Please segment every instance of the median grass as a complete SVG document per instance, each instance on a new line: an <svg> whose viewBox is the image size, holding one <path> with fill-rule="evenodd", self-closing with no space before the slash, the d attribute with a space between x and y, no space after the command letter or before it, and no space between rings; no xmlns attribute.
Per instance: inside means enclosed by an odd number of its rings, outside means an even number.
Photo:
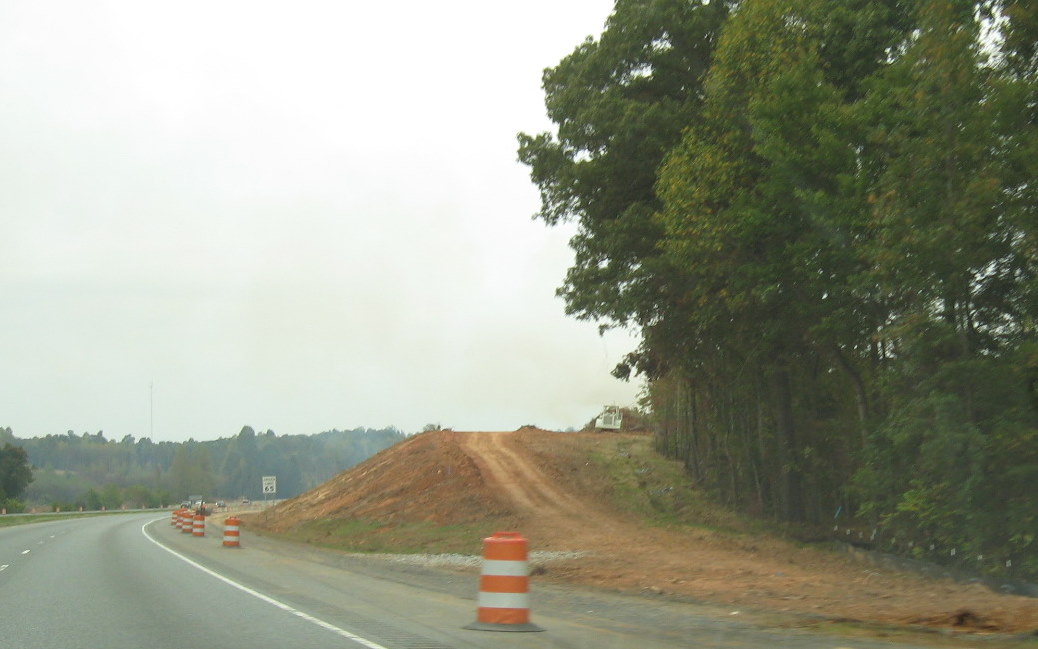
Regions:
<svg viewBox="0 0 1038 649"><path fill-rule="evenodd" d="M0 515L0 527L7 527L51 521L57 521L82 518L105 515L118 515L134 513L140 513L140 511L133 512L119 510L114 511L98 512L99 511L88 512L51 513L33 514L12 514ZM164 510L152 510L160 513Z"/></svg>

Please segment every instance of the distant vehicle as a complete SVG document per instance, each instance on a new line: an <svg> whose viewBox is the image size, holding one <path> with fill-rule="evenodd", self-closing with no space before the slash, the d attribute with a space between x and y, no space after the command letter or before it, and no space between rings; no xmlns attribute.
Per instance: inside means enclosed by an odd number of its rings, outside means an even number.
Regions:
<svg viewBox="0 0 1038 649"><path fill-rule="evenodd" d="M242 498L241 503L244 504L250 504L251 501L247 498Z"/></svg>

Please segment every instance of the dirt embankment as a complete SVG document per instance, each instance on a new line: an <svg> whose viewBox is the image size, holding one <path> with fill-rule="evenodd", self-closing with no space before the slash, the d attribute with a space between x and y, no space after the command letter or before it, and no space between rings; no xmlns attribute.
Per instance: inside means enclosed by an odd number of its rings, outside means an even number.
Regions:
<svg viewBox="0 0 1038 649"><path fill-rule="evenodd" d="M871 568L844 556L771 537L730 530L719 520L693 520L688 524L653 525L617 502L616 476L601 470L600 460L646 439L632 434L557 433L525 427L516 432L470 432L436 431L412 437L310 492L278 506L265 520L254 522L273 531L287 531L317 520L340 519L376 521L388 530L401 523L418 521L443 526L487 522L520 530L530 541L532 550L581 552L582 557L538 567L539 579L727 604L738 607L892 624L940 626L962 630L1019 633L1038 630L1038 600L998 594L978 584L966 585Z"/></svg>

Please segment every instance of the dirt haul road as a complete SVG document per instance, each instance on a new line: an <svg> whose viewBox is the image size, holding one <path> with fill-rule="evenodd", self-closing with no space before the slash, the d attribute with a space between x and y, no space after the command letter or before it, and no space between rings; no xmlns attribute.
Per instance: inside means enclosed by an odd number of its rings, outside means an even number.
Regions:
<svg viewBox="0 0 1038 649"><path fill-rule="evenodd" d="M1024 632L1038 629L1038 600L995 594L980 584L963 585L870 568L841 555L798 546L781 540L720 533L701 528L648 527L634 523L630 514L609 507L608 485L580 479L582 467L573 465L581 444L608 445L613 435L551 433L532 429L501 433L453 433L465 453L474 461L489 490L511 503L534 549L586 553L578 559L544 565L542 579L727 604L739 607L886 623L943 626L980 631Z"/></svg>

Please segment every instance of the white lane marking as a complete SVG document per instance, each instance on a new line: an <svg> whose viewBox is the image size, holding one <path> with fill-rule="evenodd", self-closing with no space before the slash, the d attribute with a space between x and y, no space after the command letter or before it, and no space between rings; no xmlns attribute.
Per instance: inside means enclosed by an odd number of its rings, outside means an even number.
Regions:
<svg viewBox="0 0 1038 649"><path fill-rule="evenodd" d="M29 549L25 549L27 550L24 550L20 553L23 555L29 554L32 551Z"/></svg>
<svg viewBox="0 0 1038 649"><path fill-rule="evenodd" d="M228 578L202 565L164 545L151 536L146 529L147 525L157 521L164 521L168 518L163 517L144 524L141 529L144 536L155 545L195 568L243 592L304 620L355 642L369 649L387 649L386 647L312 616Z"/></svg>
<svg viewBox="0 0 1038 649"><path fill-rule="evenodd" d="M0 565L0 571L6 570L9 566L9 564L4 564Z"/></svg>

